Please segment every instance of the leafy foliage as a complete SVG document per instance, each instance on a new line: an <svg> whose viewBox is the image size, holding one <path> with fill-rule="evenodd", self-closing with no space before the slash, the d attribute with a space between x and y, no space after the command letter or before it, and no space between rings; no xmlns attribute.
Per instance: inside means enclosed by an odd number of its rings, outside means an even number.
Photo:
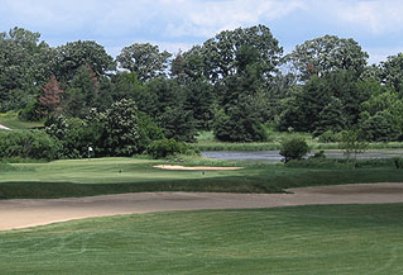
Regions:
<svg viewBox="0 0 403 275"><path fill-rule="evenodd" d="M12 131L0 131L0 158L13 158L18 157L23 158L42 159L51 160L55 159L59 157L59 153L60 145L58 141L52 138L47 134L43 131L37 130L14 130Z"/></svg>
<svg viewBox="0 0 403 275"><path fill-rule="evenodd" d="M284 131L307 132L326 142L340 141L341 132L346 129L363 129L362 137L369 141L395 141L403 139L402 53L392 56L378 66L366 66L368 55L355 40L326 35L299 44L292 53L283 57L283 49L268 27L259 25L250 27L223 31L203 43L175 56L148 43L136 43L123 48L116 60L107 54L103 46L93 41L74 41L53 49L40 39L40 34L20 28L13 28L9 32L0 34L0 111L15 110L21 119L38 120L47 115L49 119L47 132L62 143L61 154L65 157L84 157L88 146L94 147L97 156L110 155L130 155L144 151L153 140L165 137L186 142L194 142L197 131L213 130L216 138L222 141L237 142L259 142L268 139L263 124ZM64 115L60 122L56 119L60 114ZM64 137L58 135L58 131L63 132Z"/></svg>
<svg viewBox="0 0 403 275"><path fill-rule="evenodd" d="M281 146L280 155L284 157L284 159L285 163L286 163L292 160L301 160L310 150L308 145L304 139L300 138L294 138L282 141Z"/></svg>
<svg viewBox="0 0 403 275"><path fill-rule="evenodd" d="M105 130L103 138L104 142L104 150L107 155L118 156L130 156L140 151L139 150L140 130L138 121L137 108L134 101L124 99L113 104L110 109L107 110L105 117L105 125L104 123Z"/></svg>
<svg viewBox="0 0 403 275"><path fill-rule="evenodd" d="M148 146L147 151L153 158L157 159L164 158L177 154L182 154L186 153L189 149L187 145L185 143L179 142L173 139L160 139L162 140L158 140L154 141Z"/></svg>
<svg viewBox="0 0 403 275"><path fill-rule="evenodd" d="M65 83L73 79L76 73L81 67L86 66L90 67L94 72L96 76L104 75L109 70L113 70L115 65L112 57L107 54L103 46L100 45L93 41L80 41L70 42L62 46L56 48L55 73L57 78Z"/></svg>
<svg viewBox="0 0 403 275"><path fill-rule="evenodd" d="M301 80L307 80L314 76L320 77L332 72L339 70L346 70L351 72L355 77L359 77L364 70L368 56L362 49L356 41L352 39L344 39L336 36L326 35L321 37L306 41L303 44L296 46L295 50L290 54L286 56L285 60L291 63L295 69L296 69Z"/></svg>
<svg viewBox="0 0 403 275"><path fill-rule="evenodd" d="M155 46L148 43L142 44L136 43L132 45L124 48L121 53L117 58L117 60L122 68L126 69L132 72L136 73L141 81L146 81L150 79L154 78L158 76L165 75L165 71L167 67L167 62L171 55L171 54L165 51L160 53L158 46Z"/></svg>

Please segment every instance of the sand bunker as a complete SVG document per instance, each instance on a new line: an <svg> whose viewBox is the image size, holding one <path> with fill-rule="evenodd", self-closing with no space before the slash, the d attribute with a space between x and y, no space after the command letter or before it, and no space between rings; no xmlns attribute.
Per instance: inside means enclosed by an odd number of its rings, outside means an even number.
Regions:
<svg viewBox="0 0 403 275"><path fill-rule="evenodd" d="M164 170L185 171L233 171L243 169L243 167L221 167L201 166L197 166L189 167L174 165L157 165L152 167Z"/></svg>
<svg viewBox="0 0 403 275"><path fill-rule="evenodd" d="M0 200L0 230L5 230L30 227L58 222L87 218L128 214L170 211L178 211L208 209L230 209L265 208L306 205L341 204L352 204L403 203L403 183L381 183L379 184L361 184L289 189L290 194L245 194L211 193L164 192L150 193L138 193L79 198L54 199L42 200Z"/></svg>

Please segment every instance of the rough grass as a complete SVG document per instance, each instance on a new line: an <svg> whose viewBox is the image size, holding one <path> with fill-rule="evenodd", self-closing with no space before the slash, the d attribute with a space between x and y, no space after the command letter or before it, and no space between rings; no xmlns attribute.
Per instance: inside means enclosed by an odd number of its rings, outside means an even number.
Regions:
<svg viewBox="0 0 403 275"><path fill-rule="evenodd" d="M309 134L308 133L286 132L276 132L268 129L269 140L266 142L238 143L221 142L216 140L212 132L200 132L197 138L197 143L191 144L189 145L194 149L200 151L259 151L280 150L281 146L281 141L288 138L295 138L299 137L305 139L312 150L322 150L326 149L328 150L339 149L339 143L320 143ZM380 142L376 143L368 143L368 149L396 149L403 148L403 142Z"/></svg>
<svg viewBox="0 0 403 275"><path fill-rule="evenodd" d="M191 158L185 161L180 165L223 165L246 166L240 171L209 171L204 173L199 171L165 171L151 167L157 164L161 164L161 161L143 159L121 158L107 158L103 159L79 160L67 160L48 163L19 163L0 166L0 199L23 198L47 198L74 197L148 191L188 191L221 192L264 193L284 192L285 188L319 185L376 182L403 182L403 169L396 169L391 162L386 162L378 167L370 166L365 166L355 169L350 166L329 164L324 166L310 167L285 167L281 165L274 165L258 163L234 163L221 161L207 160L200 158Z"/></svg>
<svg viewBox="0 0 403 275"><path fill-rule="evenodd" d="M403 274L403 204L392 204L390 205L358 205L297 207L263 210L250 210L208 211L136 215L85 220L52 225L34 229L0 233L0 271L5 274L21 273L26 274L236 274Z"/></svg>
<svg viewBox="0 0 403 275"><path fill-rule="evenodd" d="M44 126L43 121L31 122L33 121L23 121L18 118L18 113L14 112L10 112L6 113L0 113L0 124L12 129L26 129L39 128Z"/></svg>

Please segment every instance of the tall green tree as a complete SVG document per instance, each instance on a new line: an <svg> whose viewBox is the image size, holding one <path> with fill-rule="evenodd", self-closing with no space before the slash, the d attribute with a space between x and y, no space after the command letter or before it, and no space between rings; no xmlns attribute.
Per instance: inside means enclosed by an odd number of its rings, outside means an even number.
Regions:
<svg viewBox="0 0 403 275"><path fill-rule="evenodd" d="M70 116L74 116L84 118L90 109L96 107L96 101L98 100L99 84L98 79L91 67L87 65L84 65L78 68L74 77L69 84L70 87L66 90L66 94L63 101L63 108L64 113Z"/></svg>
<svg viewBox="0 0 403 275"><path fill-rule="evenodd" d="M118 55L116 59L119 63L120 67L128 70L137 74L138 78L142 81L146 81L161 75L165 75L168 64L168 60L172 55L166 51L160 52L159 47L148 43L140 44L142 43L136 43L132 45L124 48L123 48L122 52Z"/></svg>
<svg viewBox="0 0 403 275"><path fill-rule="evenodd" d="M328 74L322 77L315 76L305 83L301 91L294 94L294 99L287 101L288 106L281 116L279 126L280 130L285 130L291 127L298 131L305 131L312 132L318 130L318 133L322 131L323 125L328 124L325 120L329 120L329 112L335 103L340 109L341 114L343 114L344 128L350 127L357 124L362 110L361 104L369 98L371 89L369 84L356 80L353 74L349 71L339 70ZM337 125L343 125L340 121ZM335 100L340 102L336 104ZM316 129L317 125L320 128Z"/></svg>
<svg viewBox="0 0 403 275"><path fill-rule="evenodd" d="M163 129L165 137L169 139L175 139L176 141L189 142L194 142L197 132L194 118L193 117L192 111L184 109L184 106L178 105L178 106L166 108L165 112L161 115L160 120L160 125Z"/></svg>
<svg viewBox="0 0 403 275"><path fill-rule="evenodd" d="M315 130L314 131L314 135L317 136L322 134L327 131L332 131L330 132L336 133L341 131L345 128L347 123L347 119L343 111L343 105L340 99L336 98L332 96L329 101L329 102L320 112L318 116L319 118L314 125Z"/></svg>
<svg viewBox="0 0 403 275"><path fill-rule="evenodd" d="M184 88L186 95L186 99L184 108L189 111L192 111L193 117L195 121L195 125L197 129L204 130L210 130L212 126L214 118L214 107L216 103L213 86L206 80L200 79L188 81L185 85Z"/></svg>
<svg viewBox="0 0 403 275"><path fill-rule="evenodd" d="M386 61L381 63L380 69L381 69L380 75L383 82L398 92L401 98L403 98L403 53L399 53L399 54L393 56L389 56Z"/></svg>
<svg viewBox="0 0 403 275"><path fill-rule="evenodd" d="M207 65L204 63L209 62L203 52L208 51L208 50L198 45L191 48L190 50L183 53L181 51L173 60L171 66L171 76L178 79L180 81L188 80L189 79L193 80L202 79L208 79Z"/></svg>
<svg viewBox="0 0 403 275"><path fill-rule="evenodd" d="M12 109L21 109L35 100L41 88L47 81L51 74L53 50L44 42L40 40L40 34L29 31L22 28L15 27L7 33L0 33L0 111L6 111Z"/></svg>
<svg viewBox="0 0 403 275"><path fill-rule="evenodd" d="M394 91L381 86L382 89L375 93L366 101L362 105L363 112L360 115L360 125L366 139L372 141L391 141L403 138L403 99L399 98L398 93Z"/></svg>
<svg viewBox="0 0 403 275"><path fill-rule="evenodd" d="M263 25L258 25L248 28L240 28L230 31L224 31L204 43L201 49L204 60L205 71L206 77L215 83L225 79L227 77L237 75L242 66L250 61L240 59L244 58L254 58L256 62L258 61L261 72L261 77L270 78L277 69L276 68L280 61L280 57L283 51L278 42L272 34L269 28Z"/></svg>
<svg viewBox="0 0 403 275"><path fill-rule="evenodd" d="M337 70L346 70L354 74L357 79L364 70L367 62L368 54L362 50L361 46L354 39L345 39L330 35L326 35L321 37L306 41L302 45L297 45L294 51L285 57L284 61L289 62L296 71L297 74L302 81L309 80L312 76L316 76L320 77Z"/></svg>
<svg viewBox="0 0 403 275"><path fill-rule="evenodd" d="M70 42L62 46L56 48L55 70L54 68L56 77L61 81L67 83L73 79L80 68L84 66L87 66L91 68L97 77L104 75L107 71L115 69L115 64L112 57L107 53L103 46L99 45L94 41L80 41Z"/></svg>

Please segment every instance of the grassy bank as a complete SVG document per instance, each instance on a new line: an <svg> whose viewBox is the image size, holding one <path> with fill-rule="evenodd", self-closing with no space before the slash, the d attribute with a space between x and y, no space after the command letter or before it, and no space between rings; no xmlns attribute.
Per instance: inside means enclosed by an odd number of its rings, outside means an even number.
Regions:
<svg viewBox="0 0 403 275"><path fill-rule="evenodd" d="M216 141L212 132L201 132L197 139L197 143L190 144L192 148L201 151L261 151L280 150L281 145L280 144L282 140L295 137L301 137L305 139L312 150L332 150L339 149L339 143L320 143L309 134L305 133L298 133L278 132L268 131L269 139L267 142L238 143L232 143ZM403 142L374 142L368 144L368 150L381 149L403 149Z"/></svg>
<svg viewBox="0 0 403 275"><path fill-rule="evenodd" d="M403 204L398 204L386 205L322 206L297 207L263 210L253 210L207 211L137 215L76 221L16 232L0 233L0 269L4 274L18 273L45 274L170 274L317 274L403 274Z"/></svg>
<svg viewBox="0 0 403 275"><path fill-rule="evenodd" d="M26 129L39 128L44 126L43 121L34 122L32 121L23 121L18 118L18 113L14 112L10 112L6 113L0 113L0 124L12 129Z"/></svg>
<svg viewBox="0 0 403 275"><path fill-rule="evenodd" d="M320 185L373 182L403 182L403 169L395 169L392 161L386 161L378 167L374 165L362 165L355 170L351 165L314 165L314 167L304 167L297 165L293 167L285 167L281 164L275 165L256 163L237 163L191 158L180 164L185 165L225 165L246 166L240 171L210 171L206 172L194 171L167 171L154 168L152 167L163 162L154 160L123 158L107 158L103 159L81 160L67 160L48 163L21 163L0 165L0 198L4 199L19 198L47 198L74 197L148 191L184 191L266 193L283 192L287 188Z"/></svg>

